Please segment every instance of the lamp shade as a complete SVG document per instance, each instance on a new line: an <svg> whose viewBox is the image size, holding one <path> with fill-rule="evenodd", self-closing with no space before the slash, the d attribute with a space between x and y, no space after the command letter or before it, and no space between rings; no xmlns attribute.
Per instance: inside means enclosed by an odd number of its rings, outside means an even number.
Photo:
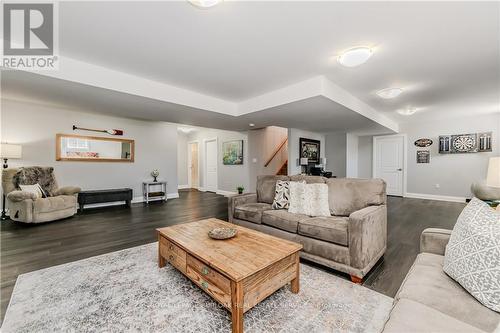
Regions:
<svg viewBox="0 0 500 333"><path fill-rule="evenodd" d="M300 158L300 164L303 165L308 165L308 158Z"/></svg>
<svg viewBox="0 0 500 333"><path fill-rule="evenodd" d="M1 143L0 157L6 159L20 159L22 156L22 147L21 145L11 144Z"/></svg>
<svg viewBox="0 0 500 333"><path fill-rule="evenodd" d="M491 157L489 161L488 171L486 183L487 186L496 187L500 187L500 157Z"/></svg>

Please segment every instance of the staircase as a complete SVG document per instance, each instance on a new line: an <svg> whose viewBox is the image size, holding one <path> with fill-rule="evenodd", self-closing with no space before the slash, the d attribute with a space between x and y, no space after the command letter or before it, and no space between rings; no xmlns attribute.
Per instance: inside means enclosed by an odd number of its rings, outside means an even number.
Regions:
<svg viewBox="0 0 500 333"><path fill-rule="evenodd" d="M278 156L282 157L283 156L287 156L287 148L288 138L286 138L279 144L273 152L270 157L264 165L264 167L268 167L273 160ZM279 168L274 174L277 175L288 175L288 161L289 160L285 159L284 160Z"/></svg>
<svg viewBox="0 0 500 333"><path fill-rule="evenodd" d="M284 164L282 166L278 171L276 174L277 175L288 175L288 160L286 160Z"/></svg>

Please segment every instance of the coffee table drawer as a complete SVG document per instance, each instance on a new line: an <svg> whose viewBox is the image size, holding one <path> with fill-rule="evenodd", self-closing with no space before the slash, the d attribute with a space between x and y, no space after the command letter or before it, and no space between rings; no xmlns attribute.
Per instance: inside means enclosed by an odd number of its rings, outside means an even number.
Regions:
<svg viewBox="0 0 500 333"><path fill-rule="evenodd" d="M160 246L160 255L164 258L173 266L179 270L183 273L187 272L186 271L186 257L187 255L185 251L165 238L161 237L160 240L161 245Z"/></svg>
<svg viewBox="0 0 500 333"><path fill-rule="evenodd" d="M217 285L205 278L201 273L196 271L193 267L188 265L186 269L186 275L196 284L207 293L221 304L228 309L231 309L231 295L227 293L220 289Z"/></svg>
<svg viewBox="0 0 500 333"><path fill-rule="evenodd" d="M220 273L194 257L190 255L187 255L187 266L191 268L191 269L199 274L203 279L208 281L215 286L225 293L231 295L231 284L230 280Z"/></svg>

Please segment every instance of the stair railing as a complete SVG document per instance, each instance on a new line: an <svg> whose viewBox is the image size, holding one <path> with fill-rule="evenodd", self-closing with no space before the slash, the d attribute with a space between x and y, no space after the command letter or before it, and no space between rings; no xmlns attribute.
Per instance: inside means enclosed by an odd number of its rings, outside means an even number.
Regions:
<svg viewBox="0 0 500 333"><path fill-rule="evenodd" d="M271 156L264 165L264 167L267 167L272 161L275 157L287 143L288 142L288 138L287 138L283 140L278 147L274 150L272 155Z"/></svg>

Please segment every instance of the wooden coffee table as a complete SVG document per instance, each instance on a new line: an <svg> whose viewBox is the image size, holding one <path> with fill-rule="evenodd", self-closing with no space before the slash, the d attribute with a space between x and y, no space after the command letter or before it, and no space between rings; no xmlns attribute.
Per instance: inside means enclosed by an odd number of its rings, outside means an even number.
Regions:
<svg viewBox="0 0 500 333"><path fill-rule="evenodd" d="M232 313L232 332L243 332L243 314L257 304L291 281L291 290L294 294L299 292L299 255L302 245L212 218L195 222L157 229L159 242L158 261L159 267L164 267L167 262L184 274L213 298ZM237 229L238 233L234 238L226 240L214 240L208 237L208 232L215 227L232 227Z"/></svg>

